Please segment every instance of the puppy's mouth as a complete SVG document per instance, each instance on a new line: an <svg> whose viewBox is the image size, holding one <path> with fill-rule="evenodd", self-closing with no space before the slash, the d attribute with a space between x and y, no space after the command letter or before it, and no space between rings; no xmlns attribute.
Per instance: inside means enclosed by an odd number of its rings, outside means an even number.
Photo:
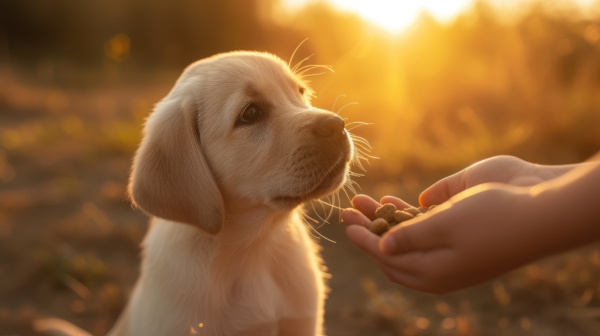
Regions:
<svg viewBox="0 0 600 336"><path fill-rule="evenodd" d="M345 174L345 170L349 162L349 154L343 154L317 184L309 191L299 196L277 196L272 200L278 203L289 206L296 206L301 203L324 196L326 194L333 191L332 187L337 188L344 178L340 179L341 174Z"/></svg>

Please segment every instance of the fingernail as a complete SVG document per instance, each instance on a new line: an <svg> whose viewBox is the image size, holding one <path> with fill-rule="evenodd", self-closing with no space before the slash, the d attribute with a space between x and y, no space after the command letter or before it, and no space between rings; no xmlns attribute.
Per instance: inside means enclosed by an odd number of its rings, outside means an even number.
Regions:
<svg viewBox="0 0 600 336"><path fill-rule="evenodd" d="M383 252L388 253L388 254L393 253L396 249L396 243L395 239L391 236L387 236L389 237L384 238L381 243Z"/></svg>

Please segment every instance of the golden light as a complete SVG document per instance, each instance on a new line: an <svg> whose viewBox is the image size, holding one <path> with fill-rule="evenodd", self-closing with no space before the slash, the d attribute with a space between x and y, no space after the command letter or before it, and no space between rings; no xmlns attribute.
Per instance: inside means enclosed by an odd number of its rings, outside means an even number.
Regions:
<svg viewBox="0 0 600 336"><path fill-rule="evenodd" d="M444 22L452 19L467 8L472 4L472 0L427 0L419 1L397 0L393 1L387 0L325 0L339 10L353 12L359 15L366 20L379 26L392 33L401 31L411 25L418 17L423 12L427 12L438 20ZM320 1L318 0L284 0L285 4L291 7L297 7L310 2Z"/></svg>
<svg viewBox="0 0 600 336"><path fill-rule="evenodd" d="M444 23L450 22L461 13L467 11L473 4L475 0L423 0L419 1L399 0L282 0L284 6L290 9L295 9L309 3L325 2L331 5L338 10L351 12L391 33L401 32L415 22L422 13L427 13L433 17L439 22ZM522 12L526 12L527 8L541 3L545 6L560 9L575 10L584 15L600 15L600 6L597 0L561 0L550 2L545 2L538 0L484 0L501 12L511 17Z"/></svg>

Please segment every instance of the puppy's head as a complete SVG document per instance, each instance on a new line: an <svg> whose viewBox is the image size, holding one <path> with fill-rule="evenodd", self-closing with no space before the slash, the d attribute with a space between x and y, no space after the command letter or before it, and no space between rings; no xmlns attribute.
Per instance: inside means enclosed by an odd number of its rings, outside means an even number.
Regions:
<svg viewBox="0 0 600 336"><path fill-rule="evenodd" d="M310 106L310 91L302 80L295 75L283 61L271 55L259 53L236 52L217 56L197 62L186 69L166 98L158 104L146 123L144 138L135 158L130 183L130 194L135 204L150 214L162 218L195 225L210 233L218 233L223 223L225 204L266 205L278 211L290 210L302 203L332 193L344 183L352 153L352 144L344 126L344 120L335 114Z"/></svg>

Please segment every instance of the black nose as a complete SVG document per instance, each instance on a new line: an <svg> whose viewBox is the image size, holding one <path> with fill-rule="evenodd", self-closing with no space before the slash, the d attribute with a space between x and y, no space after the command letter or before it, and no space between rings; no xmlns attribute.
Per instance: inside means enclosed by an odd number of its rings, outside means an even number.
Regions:
<svg viewBox="0 0 600 336"><path fill-rule="evenodd" d="M343 119L337 115L328 115L321 118L317 122L314 131L317 135L324 137L330 137L342 133L345 127L345 123Z"/></svg>

